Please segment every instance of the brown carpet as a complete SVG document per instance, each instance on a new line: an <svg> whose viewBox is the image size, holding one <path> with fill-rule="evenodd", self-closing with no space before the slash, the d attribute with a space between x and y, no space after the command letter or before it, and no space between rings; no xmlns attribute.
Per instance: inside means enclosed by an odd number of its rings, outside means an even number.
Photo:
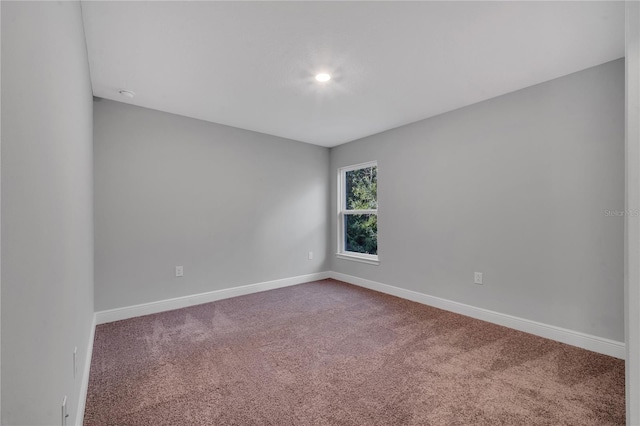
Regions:
<svg viewBox="0 0 640 426"><path fill-rule="evenodd" d="M458 425L477 424L596 425L625 424L624 361L336 281L325 280L97 326L84 425Z"/></svg>

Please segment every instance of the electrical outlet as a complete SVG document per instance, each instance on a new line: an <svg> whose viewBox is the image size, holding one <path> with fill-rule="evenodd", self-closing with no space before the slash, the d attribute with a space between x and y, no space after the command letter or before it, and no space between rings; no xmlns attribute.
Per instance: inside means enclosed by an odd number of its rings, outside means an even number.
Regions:
<svg viewBox="0 0 640 426"><path fill-rule="evenodd" d="M308 254L308 260L313 260L313 251L309 251Z"/></svg>
<svg viewBox="0 0 640 426"><path fill-rule="evenodd" d="M73 374L74 380L77 376L77 347L74 347L73 356Z"/></svg>
<svg viewBox="0 0 640 426"><path fill-rule="evenodd" d="M184 273L183 268L183 266L176 266L175 271L176 278L177 277L182 277Z"/></svg>
<svg viewBox="0 0 640 426"><path fill-rule="evenodd" d="M482 285L483 283L483 273L481 272L475 272L474 275L474 283Z"/></svg>
<svg viewBox="0 0 640 426"><path fill-rule="evenodd" d="M67 426L67 419L69 415L67 411L67 396L65 395L63 399L61 410L61 425L63 426Z"/></svg>

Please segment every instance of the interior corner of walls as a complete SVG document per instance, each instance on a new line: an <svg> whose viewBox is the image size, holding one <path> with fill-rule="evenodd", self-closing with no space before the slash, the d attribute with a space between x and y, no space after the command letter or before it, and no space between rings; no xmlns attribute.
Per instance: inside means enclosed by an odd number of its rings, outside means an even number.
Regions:
<svg viewBox="0 0 640 426"><path fill-rule="evenodd" d="M95 104L94 200L95 209L96 273L95 304L98 311L150 301L186 296L220 287L230 282L247 283L314 272L323 266L328 219L325 208L327 197L327 148L230 127L177 115L106 100ZM184 277L176 283L172 268L184 264ZM178 242L165 249L153 243L155 239ZM189 209L178 206L175 215L161 214L177 206L190 205ZM233 180L234 191L228 183L230 174L236 176ZM307 259L309 250L315 254L312 263ZM260 205L260 215L255 214L255 206ZM305 219L286 221L289 216ZM186 240L184 235L199 235ZM220 205L234 205L233 210ZM241 167L246 173L235 173ZM127 204L127 209L117 208Z"/></svg>

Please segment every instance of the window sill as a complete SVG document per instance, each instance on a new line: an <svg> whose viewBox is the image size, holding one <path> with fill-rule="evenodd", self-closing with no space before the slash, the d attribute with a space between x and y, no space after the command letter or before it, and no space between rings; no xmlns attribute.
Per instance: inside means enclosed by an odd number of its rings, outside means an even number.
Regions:
<svg viewBox="0 0 640 426"><path fill-rule="evenodd" d="M379 265L379 259L376 257L370 257L360 256L352 254L340 253L336 253L336 257L340 259L353 261L374 265Z"/></svg>

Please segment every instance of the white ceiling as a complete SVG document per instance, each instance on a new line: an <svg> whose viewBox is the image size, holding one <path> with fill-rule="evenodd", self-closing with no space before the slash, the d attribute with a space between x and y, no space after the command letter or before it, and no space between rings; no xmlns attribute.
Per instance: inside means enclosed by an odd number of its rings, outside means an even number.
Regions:
<svg viewBox="0 0 640 426"><path fill-rule="evenodd" d="M172 2L89 2L82 3L94 95L127 103L325 146L333 146L435 115L613 60L624 56L624 2ZM315 83L314 75L322 71L330 73L334 78L326 84ZM136 92L135 98L130 100L118 95L119 88Z"/></svg>

